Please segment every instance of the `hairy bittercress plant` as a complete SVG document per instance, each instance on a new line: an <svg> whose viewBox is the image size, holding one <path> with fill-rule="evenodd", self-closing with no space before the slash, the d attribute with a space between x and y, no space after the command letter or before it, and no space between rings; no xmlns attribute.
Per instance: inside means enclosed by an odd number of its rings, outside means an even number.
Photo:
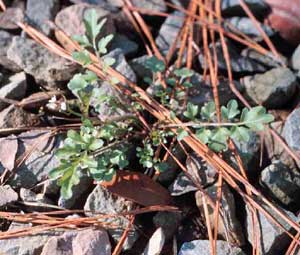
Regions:
<svg viewBox="0 0 300 255"><path fill-rule="evenodd" d="M273 116L267 113L264 107L258 106L250 109L244 108L241 113L235 100L230 100L226 106L221 106L222 122L217 124L216 109L214 102L209 102L200 108L198 105L194 105L187 100L186 89L192 87L191 78L194 74L192 70L185 68L176 68L172 70L167 70L164 62L152 56L146 61L145 66L152 71L152 77L145 77L144 81L154 88L154 96L166 107L170 110L171 116L183 119L184 125L179 127L164 125L158 122L154 124L149 134L137 135L139 145L136 149L136 155L139 159L140 165L145 169L155 169L159 171L165 171L169 166L160 159L158 145L167 144L176 135L177 140L180 141L189 134L186 127L190 127L197 137L214 151L219 152L227 150L227 140L231 138L248 142L251 131L263 131L264 125L273 121ZM123 105L118 98L109 96L101 91L98 85L99 79L95 73L87 70L85 72L76 74L68 83L68 87L77 99L80 113L74 111L70 104L65 107L68 113L80 116L83 121L79 131L69 130L63 146L55 152L60 161L60 165L49 173L50 179L58 179L58 183L61 187L61 193L64 198L70 198L72 194L72 187L79 183L81 174L87 174L97 181L111 181L117 170L126 168L129 164L127 156L128 144L127 139L134 136L135 132L130 122L125 122L126 116L122 116L118 119L113 119L104 123L99 121L94 124L89 112L91 107L97 112L104 103L108 103L111 109L116 109L122 106L137 111L143 111L142 107L134 101L129 105ZM93 62L90 55L91 51L96 55L104 70L115 63L114 59L103 55L108 53L107 47L113 38L111 34L99 39L99 35L107 19L99 21L95 10L90 10L85 13L84 20L86 35L73 37L80 45L82 50L72 53L73 58L84 66L87 66ZM114 84L119 82L112 76L109 82ZM132 98L139 95L133 93Z"/></svg>

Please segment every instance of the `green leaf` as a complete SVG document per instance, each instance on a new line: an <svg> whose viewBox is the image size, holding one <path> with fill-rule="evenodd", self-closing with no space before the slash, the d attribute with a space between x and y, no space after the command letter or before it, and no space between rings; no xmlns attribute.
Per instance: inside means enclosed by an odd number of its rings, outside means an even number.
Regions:
<svg viewBox="0 0 300 255"><path fill-rule="evenodd" d="M144 79L144 83L145 82L150 85L154 82L153 81L150 77L144 77L143 81Z"/></svg>
<svg viewBox="0 0 300 255"><path fill-rule="evenodd" d="M193 104L189 102L188 101L187 108L187 109L183 114L185 117L191 120L194 120L198 113L199 108L198 106Z"/></svg>
<svg viewBox="0 0 300 255"><path fill-rule="evenodd" d="M104 144L103 140L99 139L95 139L89 146L89 150L93 150L92 151L102 148L100 147L103 147Z"/></svg>
<svg viewBox="0 0 300 255"><path fill-rule="evenodd" d="M179 141L183 140L187 135L188 137L188 132L185 130L181 128L180 127L177 131L177 140Z"/></svg>
<svg viewBox="0 0 300 255"><path fill-rule="evenodd" d="M165 69L166 68L164 63L163 61L158 59L157 57L153 56L151 57L145 61L145 67L153 71L154 73L159 72L163 72Z"/></svg>
<svg viewBox="0 0 300 255"><path fill-rule="evenodd" d="M186 78L190 77L194 74L193 70L192 70L188 68L182 68L180 69L176 69L174 72L175 75L182 78Z"/></svg>
<svg viewBox="0 0 300 255"><path fill-rule="evenodd" d="M239 141L241 141L248 142L250 138L249 129L241 126L236 126L232 127L230 131L231 133L230 137Z"/></svg>
<svg viewBox="0 0 300 255"><path fill-rule="evenodd" d="M63 174L71 167L65 164L61 164L61 165L51 170L48 175L49 175L49 178L53 180L57 179L63 175Z"/></svg>
<svg viewBox="0 0 300 255"><path fill-rule="evenodd" d="M227 140L230 134L230 131L226 128L222 127L215 130L214 130L209 143L209 147L213 150L217 152L219 152L227 149Z"/></svg>
<svg viewBox="0 0 300 255"><path fill-rule="evenodd" d="M73 166L69 168L60 179L58 183L61 187L61 194L63 198L67 199L72 197L72 188L73 186L78 184L79 182L79 177L77 171L77 167Z"/></svg>
<svg viewBox="0 0 300 255"><path fill-rule="evenodd" d="M93 72L88 70L85 72L86 73L82 75L82 77L87 83L91 84L95 83L98 79L97 75Z"/></svg>
<svg viewBox="0 0 300 255"><path fill-rule="evenodd" d="M255 131L260 131L264 129L264 124L267 124L273 121L274 121L274 116L270 114L266 113L266 109L264 107L260 106L255 106L257 107L254 107L249 110L246 108L242 111L241 120L240 120L244 126L245 125L251 129Z"/></svg>
<svg viewBox="0 0 300 255"><path fill-rule="evenodd" d="M63 146L65 147L56 150L55 155L56 157L61 158L65 158L65 159L77 154L77 152L74 147Z"/></svg>
<svg viewBox="0 0 300 255"><path fill-rule="evenodd" d="M168 163L164 162L160 162L155 164L155 168L160 172L164 172L169 169L169 167Z"/></svg>
<svg viewBox="0 0 300 255"><path fill-rule="evenodd" d="M81 163L84 168L87 167L85 168L90 168L94 169L98 167L98 162L92 157L91 157L86 156L82 158Z"/></svg>
<svg viewBox="0 0 300 255"><path fill-rule="evenodd" d="M84 18L83 20L85 25L86 31L87 34L91 41L95 41L95 40L97 36L100 32L102 28L106 21L106 19L101 20L101 21L98 25L98 18L99 18L95 9L88 9L84 14Z"/></svg>
<svg viewBox="0 0 300 255"><path fill-rule="evenodd" d="M115 165L117 165L122 169L126 167L129 163L126 159L126 156L124 152L120 150L114 150L111 155L110 162Z"/></svg>
<svg viewBox="0 0 300 255"><path fill-rule="evenodd" d="M72 39L78 42L83 48L88 47L92 47L91 43L89 41L88 37L85 35L74 35L73 37L72 35Z"/></svg>
<svg viewBox="0 0 300 255"><path fill-rule="evenodd" d="M216 108L215 103L211 101L211 102L206 103L201 109L201 114L202 118L209 120L212 120L216 113Z"/></svg>
<svg viewBox="0 0 300 255"><path fill-rule="evenodd" d="M74 130L68 130L67 135L67 137L78 143L82 143L82 139L79 133Z"/></svg>
<svg viewBox="0 0 300 255"><path fill-rule="evenodd" d="M72 53L72 58L84 66L87 66L93 62L91 61L89 52L86 50L82 50L84 51L76 51Z"/></svg>
<svg viewBox="0 0 300 255"><path fill-rule="evenodd" d="M80 90L84 89L88 84L84 79L83 80L82 74L76 74L70 81L67 86L68 86L68 87L76 96L76 93Z"/></svg>
<svg viewBox="0 0 300 255"><path fill-rule="evenodd" d="M100 39L100 41L98 43L98 50L100 54L106 54L108 52L107 47L108 44L110 43L114 36L115 35L112 34L108 35Z"/></svg>
<svg viewBox="0 0 300 255"><path fill-rule="evenodd" d="M209 142L212 135L212 134L211 130L203 128L202 128L198 130L197 129L195 136L196 134L196 136L199 140L205 144L207 144Z"/></svg>
<svg viewBox="0 0 300 255"><path fill-rule="evenodd" d="M103 61L105 66L108 67L113 65L116 61L114 58L110 57L109 57L105 56L107 57L103 57Z"/></svg>
<svg viewBox="0 0 300 255"><path fill-rule="evenodd" d="M223 106L221 107L221 111L223 119L230 120L231 120L237 116L240 112L238 109L238 104L236 100L230 100L227 105L227 108Z"/></svg>

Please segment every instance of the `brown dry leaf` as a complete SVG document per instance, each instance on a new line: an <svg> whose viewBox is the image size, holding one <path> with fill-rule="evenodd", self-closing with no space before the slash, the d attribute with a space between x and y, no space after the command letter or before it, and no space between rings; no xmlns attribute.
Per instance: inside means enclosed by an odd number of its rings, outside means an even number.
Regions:
<svg viewBox="0 0 300 255"><path fill-rule="evenodd" d="M271 14L267 17L266 21L270 26L279 31L280 35L288 41L293 44L298 45L300 42L300 19L299 15L300 11L300 0L288 0L290 1L282 0L265 0L271 8Z"/></svg>
<svg viewBox="0 0 300 255"><path fill-rule="evenodd" d="M11 136L3 138L0 138L0 161L3 166L9 170L11 170L14 168L15 164L15 160L18 148L18 144L17 137L13 135L11 135Z"/></svg>
<svg viewBox="0 0 300 255"><path fill-rule="evenodd" d="M136 172L122 171L117 171L116 176L112 182L101 183L101 185L107 188L111 192L115 194L137 203L144 206L165 205L170 205L172 200L170 195L168 191L159 184L151 179L151 178L141 173Z"/></svg>

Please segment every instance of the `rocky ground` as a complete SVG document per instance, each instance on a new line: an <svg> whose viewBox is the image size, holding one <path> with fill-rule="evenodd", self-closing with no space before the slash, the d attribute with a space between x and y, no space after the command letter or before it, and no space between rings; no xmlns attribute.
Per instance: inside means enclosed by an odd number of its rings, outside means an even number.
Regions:
<svg viewBox="0 0 300 255"><path fill-rule="evenodd" d="M99 16L107 18L104 34L114 33L115 37L109 47L110 55L117 59L114 67L131 81L140 83L144 89L143 78L149 75L143 65L148 57L143 42L122 9L123 0L14 0L6 2L7 10L0 14L0 167L0 212L31 213L77 209L86 211L56 217L72 219L95 216L95 211L105 214L123 213L138 208L135 203L112 193L102 186L94 184L90 176L82 175L79 182L73 189L73 196L69 199L63 198L55 181L49 180L48 172L60 164L53 152L62 144L63 133L54 137L46 136L47 130L33 128L75 123L46 107L53 96L69 95L65 85L81 67L52 53L32 39L16 25L16 21L25 21L51 38L62 43L61 38L53 33L56 25L68 35L83 34L83 16L86 9L95 8ZM285 140L289 150L268 131L252 135L248 143L236 143L250 182L280 209L294 221L299 223L300 195L300 161L296 161L300 150L300 115L299 100L300 47L296 38L282 34L265 22L260 26L270 38L281 55L281 63L275 61L271 54L267 56L231 39L226 39L230 56L234 82L239 92L253 105L260 104L272 112L277 119L270 126ZM172 168L158 176L157 181L167 188L173 199L173 205L180 209L175 212L154 212L137 216L123 246L121 254L156 254L154 250L162 250L160 254L201 255L211 254L202 193L179 168L172 160ZM84 225L79 228L57 228L6 239L5 233L16 233L35 224L0 216L0 254L14 255L111 254L131 220L127 217L108 218L104 221L108 224L115 224L117 228L102 228ZM220 224L216 249L218 255L251 254L253 244L252 214L240 195L224 182L222 190L222 204L224 222ZM184 23L185 14L171 7L168 2L185 9L189 1L171 0L131 0L133 5L152 11L173 14L166 18L152 15L143 16L155 38L155 42L163 55L167 54ZM291 225L281 221L283 228L279 227L258 210L258 221L256 226L260 231L260 254L273 255L285 254L291 240L283 230L292 231ZM260 32L243 10L238 0L223 0L221 5L225 31L235 34L238 30L261 45L266 46ZM188 157L177 147L177 156L186 167L189 173L199 179L203 189L213 200L217 198L218 172L192 151ZM211 85L202 74L207 67L201 42L197 47L199 52L193 56L196 86L189 90L188 101L200 106L214 98ZM211 44L208 50L216 49L220 82L218 87L221 106L237 96L229 88L226 62L219 37L215 37L215 47ZM261 23L270 11L270 6L263 0L244 0ZM110 96L116 92L104 82L100 88ZM99 119L104 120L111 116L103 104ZM238 168L237 163L229 154L225 156L233 167ZM213 210L209 209L209 216L213 219ZM195 23L195 30L200 30L200 25ZM267 211L272 215L272 209L265 207Z"/></svg>

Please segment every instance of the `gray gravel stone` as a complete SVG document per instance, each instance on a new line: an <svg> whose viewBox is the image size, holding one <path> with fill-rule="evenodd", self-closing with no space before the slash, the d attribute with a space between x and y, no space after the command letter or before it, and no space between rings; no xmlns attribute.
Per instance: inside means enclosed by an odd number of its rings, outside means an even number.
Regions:
<svg viewBox="0 0 300 255"><path fill-rule="evenodd" d="M181 12L174 12L173 15L168 16L164 23L162 25L159 31L158 37L156 39L156 43L160 50L166 55L168 51L173 44L183 24L184 20L184 14ZM179 47L179 42L178 44L176 47Z"/></svg>
<svg viewBox="0 0 300 255"><path fill-rule="evenodd" d="M48 240L43 249L41 255L71 255L75 254L82 255L111 255L111 247L107 233L103 228L103 230L97 229L98 230L88 229L84 230L64 233L63 235L57 237L53 237Z"/></svg>
<svg viewBox="0 0 300 255"><path fill-rule="evenodd" d="M212 184L216 179L216 171L204 161L194 153L186 160L186 165L188 172L193 178L195 180L202 186L205 187ZM173 183L169 186L169 190L172 196L177 196L185 194L189 192L198 190L198 189L190 179L182 172L181 172Z"/></svg>
<svg viewBox="0 0 300 255"><path fill-rule="evenodd" d="M261 174L260 181L263 187L265 187L271 196L279 201L286 206L294 206L299 204L300 198L300 174L296 169L291 169L279 161L275 161L270 165L263 170Z"/></svg>
<svg viewBox="0 0 300 255"><path fill-rule="evenodd" d="M166 240L170 240L175 234L180 224L182 217L181 213L175 212L158 212L153 218L153 222L157 229L161 227L164 233Z"/></svg>
<svg viewBox="0 0 300 255"><path fill-rule="evenodd" d="M295 150L300 150L300 108L297 108L290 114L286 120L283 130L283 132L282 134L285 140L290 147Z"/></svg>
<svg viewBox="0 0 300 255"><path fill-rule="evenodd" d="M56 140L55 141L50 151L38 150L34 150L26 160L23 165L22 165L17 169L16 173L11 182L11 185L26 188L30 188L39 182L46 180L48 177L48 173L53 169L59 165L59 160L54 156L55 148L58 148L61 142L61 138L52 138ZM32 145L31 146L30 142L25 143L19 140L19 145L18 156L22 155L25 151L30 149ZM36 137L31 138L36 140Z"/></svg>
<svg viewBox="0 0 300 255"><path fill-rule="evenodd" d="M17 22L23 22L24 17L24 13L22 9L20 8L8 7L5 11L0 13L0 28L3 29L10 30L14 30L19 28L17 24Z"/></svg>
<svg viewBox="0 0 300 255"><path fill-rule="evenodd" d="M268 108L280 108L287 104L294 95L297 85L296 76L288 68L282 67L278 67L280 68L275 68L262 74L258 74L251 76L244 77L243 82L245 86L246 93L249 98L257 104L261 104Z"/></svg>
<svg viewBox="0 0 300 255"><path fill-rule="evenodd" d="M114 214L126 212L133 209L134 203L123 198L115 195L111 193L107 190L99 185L97 185L93 191L88 197L86 202L84 206L84 210L93 212L86 212L86 215L89 216L97 215L97 213ZM122 217L111 218L107 218L106 223L113 223L120 227L120 229L109 229L108 232L112 236L114 240L118 241L122 234L124 229L128 226L129 221L126 217L120 216ZM127 238L123 247L125 250L130 249L140 234L134 229L130 231L130 232Z"/></svg>
<svg viewBox="0 0 300 255"><path fill-rule="evenodd" d="M251 19L247 17L233 17L231 18L225 19L225 26L229 31L234 32L236 31L236 29L243 33L253 37L261 37L261 33L260 32L256 27ZM262 24L261 27L265 33L269 36L271 36L275 34L275 31L271 28L269 26L265 25Z"/></svg>
<svg viewBox="0 0 300 255"><path fill-rule="evenodd" d="M31 75L35 78L36 82L43 86L55 88L62 86L67 81L71 79L77 68L77 66L62 58L56 55L51 53L45 48L32 40L23 38L17 36L13 38L13 39L7 53L9 59L14 62L19 66L27 73Z"/></svg>
<svg viewBox="0 0 300 255"><path fill-rule="evenodd" d="M26 10L26 14L28 18L27 22L28 22L36 28L40 30L45 34L48 36L50 34L51 30L50 26L48 22L49 21L53 21L55 16L59 9L59 0L38 0L40 1L32 0L28 0L27 3Z"/></svg>
<svg viewBox="0 0 300 255"><path fill-rule="evenodd" d="M208 240L195 240L193 241L184 243L181 247L180 251L179 251L178 255L209 255L211 254L210 245L210 241ZM239 248L230 246L230 244L229 243L225 241L217 240L216 245L216 254L221 255L244 255L244 252Z"/></svg>
<svg viewBox="0 0 300 255"><path fill-rule="evenodd" d="M18 72L22 70L16 63L8 58L7 53L8 50L10 46L14 36L11 34L5 31L0 30L0 65L9 70L16 72Z"/></svg>
<svg viewBox="0 0 300 255"><path fill-rule="evenodd" d="M3 98L18 100L22 99L25 95L27 87L26 76L24 72L22 72L14 75L10 77L9 78L8 84L4 85L0 90L0 97ZM3 101L0 101L0 111L4 109L8 104Z"/></svg>
<svg viewBox="0 0 300 255"><path fill-rule="evenodd" d="M224 214L224 217L219 217L219 233L223 238L228 239L230 243L238 246L242 246L245 242L241 225L237 218L236 213L236 208L235 201L234 197L229 188L225 183L222 187L222 201L221 201ZM204 210L202 197L202 193L198 190L195 194L196 203L202 215L204 215ZM205 189L208 195L214 200L217 198L217 183ZM209 213L210 221L213 222L214 218L214 211L209 205Z"/></svg>
<svg viewBox="0 0 300 255"><path fill-rule="evenodd" d="M13 105L11 105L8 107L0 112L0 128L24 127L31 127L35 126L40 123L38 116L27 112L20 108Z"/></svg>
<svg viewBox="0 0 300 255"><path fill-rule="evenodd" d="M197 73L191 77L191 82L194 86L188 90L189 102L199 106L202 106L209 101L213 101L214 99L212 89L211 90L212 87L209 81L204 81L202 75L201 75ZM236 96L229 87L229 81L224 79L220 79L218 87L218 90L220 102L221 105L227 105L228 101L232 99L236 98ZM236 88L239 92L243 92L243 87L239 82L235 81L233 81L234 84Z"/></svg>
<svg viewBox="0 0 300 255"><path fill-rule="evenodd" d="M294 52L292 56L291 61L292 68L296 70L300 70L300 45L298 45L298 46Z"/></svg>
<svg viewBox="0 0 300 255"><path fill-rule="evenodd" d="M259 248L260 254L270 255L285 254L285 249L290 242L290 238L283 230L273 223L265 216L262 213L258 212L258 224L256 224L260 231L260 239ZM245 227L247 235L248 241L253 245L253 241L252 214L250 208L246 205L246 218ZM289 224L279 218L277 218L275 213L268 207L263 207L267 211L278 220L280 224L282 224L283 228L290 232L291 228ZM298 221L296 217L291 213L282 209L283 208L278 208L283 212L291 219L294 221ZM253 230L257 233L257 230Z"/></svg>
<svg viewBox="0 0 300 255"><path fill-rule="evenodd" d="M77 35L81 35L85 34L85 28L83 18L86 12L91 9L95 9L98 16L100 20L106 18L107 20L101 31L100 37L109 34L115 34L115 29L113 21L112 16L109 11L108 11L103 8L96 6L85 4L76 4L65 8L60 11L57 15L55 19L55 24L64 31L67 35L72 36Z"/></svg>
<svg viewBox="0 0 300 255"><path fill-rule="evenodd" d="M18 200L18 194L8 185L4 185L6 186L0 186L0 208Z"/></svg>
<svg viewBox="0 0 300 255"><path fill-rule="evenodd" d="M226 40L226 43L228 47L228 51L230 56L230 60L231 68L233 72L242 73L249 73L262 72L266 71L266 67L250 58L245 57L241 55L233 44L228 40ZM217 57L218 59L218 67L222 70L227 70L227 67L222 48L221 42L217 41L215 44ZM208 63L207 62L202 54L200 54L198 58L202 68L206 68L208 67ZM212 45L209 46L209 47L212 54L213 54Z"/></svg>
<svg viewBox="0 0 300 255"><path fill-rule="evenodd" d="M6 255L36 255L40 254L45 244L52 236L58 235L62 232L54 231L45 231L45 232L34 235L29 235L22 237L8 239L0 240L1 253L5 254ZM17 224L13 223L10 227L9 230L16 230L25 228L27 227L31 227L27 224Z"/></svg>
<svg viewBox="0 0 300 255"><path fill-rule="evenodd" d="M239 0L222 0L221 9L224 15L237 16L246 16L246 15L241 6ZM250 9L253 14L258 16L264 14L270 9L264 0L244 0L244 1Z"/></svg>

